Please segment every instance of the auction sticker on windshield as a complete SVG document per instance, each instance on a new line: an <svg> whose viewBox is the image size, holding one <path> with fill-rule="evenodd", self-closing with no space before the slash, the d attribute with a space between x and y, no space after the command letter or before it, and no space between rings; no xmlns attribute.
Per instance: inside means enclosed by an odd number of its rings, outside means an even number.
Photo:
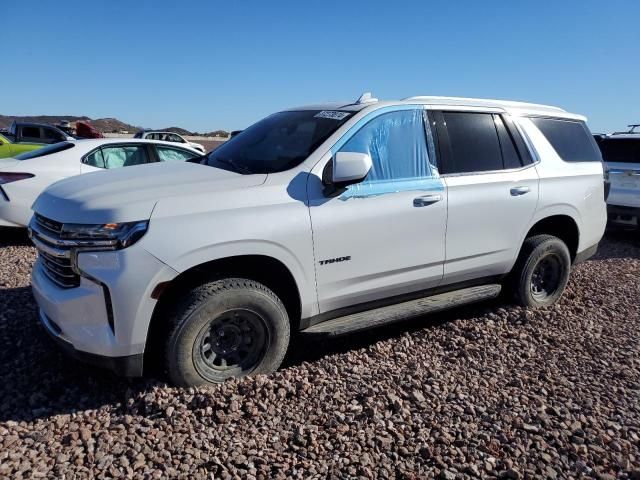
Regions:
<svg viewBox="0 0 640 480"><path fill-rule="evenodd" d="M314 116L314 117L319 118L324 118L338 120L342 120L350 114L348 112L334 111L321 111L315 115Z"/></svg>

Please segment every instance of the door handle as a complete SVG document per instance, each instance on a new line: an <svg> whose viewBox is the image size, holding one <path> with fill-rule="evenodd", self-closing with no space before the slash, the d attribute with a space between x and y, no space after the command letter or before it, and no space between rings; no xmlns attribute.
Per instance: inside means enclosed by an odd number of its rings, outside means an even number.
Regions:
<svg viewBox="0 0 640 480"><path fill-rule="evenodd" d="M513 196L520 196L530 192L530 188L527 186L520 186L518 187L514 187L510 189L510 194Z"/></svg>
<svg viewBox="0 0 640 480"><path fill-rule="evenodd" d="M426 206L442 201L443 197L441 194L432 194L430 195L426 195L418 197L413 200L413 205L416 207L421 207Z"/></svg>

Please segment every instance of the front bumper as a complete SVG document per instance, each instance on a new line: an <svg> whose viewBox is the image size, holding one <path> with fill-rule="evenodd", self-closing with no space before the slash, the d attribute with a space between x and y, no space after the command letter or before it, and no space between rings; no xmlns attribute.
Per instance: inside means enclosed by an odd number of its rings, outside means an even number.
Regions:
<svg viewBox="0 0 640 480"><path fill-rule="evenodd" d="M143 360L144 356L142 353L138 354L120 357L111 357L94 354L78 350L67 340L63 336L59 327L49 319L45 313L40 309L39 316L41 323L47 332L59 347L68 355L78 360L91 365L109 370L121 376L132 377L142 376L143 370Z"/></svg>
<svg viewBox="0 0 640 480"><path fill-rule="evenodd" d="M37 259L32 272L32 290L40 311L40 318L46 329L75 356L93 364L100 364L125 375L140 375L142 371L142 358L145 348L150 321L157 301L150 296L156 284L172 280L178 273L159 261L138 244L124 250L99 252L79 252L78 257L78 267L81 272L80 285L74 288L64 288L54 283L47 274L42 259Z"/></svg>

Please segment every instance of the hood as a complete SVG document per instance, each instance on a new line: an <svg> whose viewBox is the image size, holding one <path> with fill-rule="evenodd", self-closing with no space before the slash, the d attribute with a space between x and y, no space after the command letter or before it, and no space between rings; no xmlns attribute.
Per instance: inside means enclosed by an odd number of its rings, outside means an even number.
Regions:
<svg viewBox="0 0 640 480"><path fill-rule="evenodd" d="M32 208L37 213L58 222L91 224L145 220L150 218L155 204L161 199L210 192L216 192L259 185L265 182L266 174L244 175L212 167L186 162L169 162L128 167L85 174L65 179L51 185L37 198Z"/></svg>

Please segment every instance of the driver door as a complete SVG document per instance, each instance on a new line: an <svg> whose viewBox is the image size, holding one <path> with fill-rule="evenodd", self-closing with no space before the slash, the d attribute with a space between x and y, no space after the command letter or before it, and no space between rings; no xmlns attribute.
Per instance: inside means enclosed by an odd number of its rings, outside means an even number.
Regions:
<svg viewBox="0 0 640 480"><path fill-rule="evenodd" d="M442 280L445 255L445 233L447 210L446 192L435 165L435 150L428 124L424 118L425 110L416 106L382 108L365 117L348 132L313 170L308 185L309 200L315 256L317 289L320 313L436 287ZM338 195L326 196L320 179L332 156L339 151L365 153L371 155L373 166L366 178Z"/></svg>

